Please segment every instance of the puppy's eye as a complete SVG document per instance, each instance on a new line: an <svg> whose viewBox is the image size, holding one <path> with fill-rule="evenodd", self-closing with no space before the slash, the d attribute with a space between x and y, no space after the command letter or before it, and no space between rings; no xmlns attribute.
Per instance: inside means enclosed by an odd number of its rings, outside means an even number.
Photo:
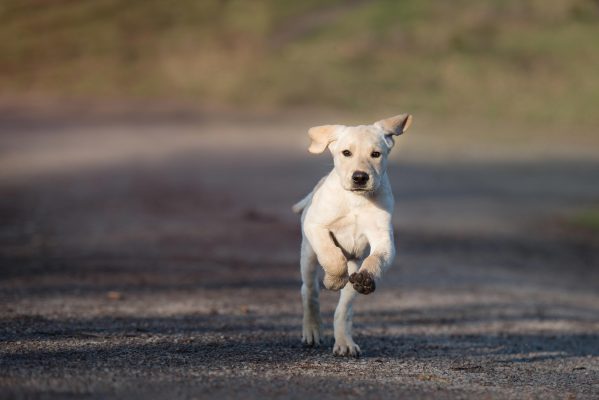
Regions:
<svg viewBox="0 0 599 400"><path fill-rule="evenodd" d="M342 152L343 156L347 157L351 157L352 154L351 151L347 150L343 150Z"/></svg>
<svg viewBox="0 0 599 400"><path fill-rule="evenodd" d="M381 153L377 151L373 151L371 154L371 157L375 158L379 158L381 155Z"/></svg>

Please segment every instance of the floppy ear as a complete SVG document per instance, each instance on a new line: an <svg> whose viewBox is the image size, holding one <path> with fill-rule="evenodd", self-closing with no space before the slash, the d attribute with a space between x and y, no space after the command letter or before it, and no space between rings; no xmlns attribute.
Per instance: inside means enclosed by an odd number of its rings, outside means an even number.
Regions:
<svg viewBox="0 0 599 400"><path fill-rule="evenodd" d="M337 139L337 129L342 126L338 125L324 125L311 128L308 132L311 139L311 143L309 148L309 152L315 154L321 153L327 148L329 144Z"/></svg>
<svg viewBox="0 0 599 400"><path fill-rule="evenodd" d="M376 126L385 131L387 135L395 136L400 135L406 131L410 127L413 117L409 114L401 114L393 117L381 120L375 123L375 127Z"/></svg>

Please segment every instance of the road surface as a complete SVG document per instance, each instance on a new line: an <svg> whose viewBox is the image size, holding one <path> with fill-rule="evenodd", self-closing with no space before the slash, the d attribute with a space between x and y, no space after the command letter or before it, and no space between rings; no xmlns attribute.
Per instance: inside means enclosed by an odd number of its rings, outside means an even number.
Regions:
<svg viewBox="0 0 599 400"><path fill-rule="evenodd" d="M3 112L0 125L0 398L9 398L373 398L578 398L599 399L599 242L596 236L563 226L563 216L599 200L599 160L588 157L494 157L428 156L417 143L401 138L389 172L396 197L395 221L398 258L373 295L361 297L356 305L355 338L364 353L358 360L332 356L332 316L337 294L322 291L326 344L318 348L302 348L299 261L300 224L288 207L307 193L331 165L328 155L313 157L306 152L305 130L312 121L244 117L227 119L185 115L94 117ZM420 134L416 122L410 134Z"/></svg>

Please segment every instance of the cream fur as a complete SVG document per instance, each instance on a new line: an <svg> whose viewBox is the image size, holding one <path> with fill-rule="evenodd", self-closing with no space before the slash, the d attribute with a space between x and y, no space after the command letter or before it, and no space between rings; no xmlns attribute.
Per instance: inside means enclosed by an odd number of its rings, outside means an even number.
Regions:
<svg viewBox="0 0 599 400"><path fill-rule="evenodd" d="M334 323L335 344L333 350L334 354L356 356L360 354L360 348L352 339L352 305L361 287L347 282L351 274L358 272L370 277L376 282L391 264L395 255L393 229L391 221L394 201L386 170L388 155L394 144L393 137L402 133L411 125L412 117L406 113L373 124L354 127L338 125L326 125L310 129L309 134L311 139L310 152L322 152L328 147L334 158L334 169L316 185L313 191L293 207L294 212L301 212L303 240L301 249L302 299L304 311L302 341L309 345L318 345L322 337L322 325L319 307L319 287L317 275L317 264L321 265L324 271L324 286L331 290L341 290L340 300L335 312ZM367 172L369 178L367 183L359 187L351 180L355 171ZM380 157L372 157L373 152L380 152ZM350 156L344 155L344 151L352 152Z"/></svg>

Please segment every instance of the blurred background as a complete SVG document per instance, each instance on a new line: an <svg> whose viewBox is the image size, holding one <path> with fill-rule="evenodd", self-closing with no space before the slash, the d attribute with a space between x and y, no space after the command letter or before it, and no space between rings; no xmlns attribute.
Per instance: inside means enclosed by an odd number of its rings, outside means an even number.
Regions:
<svg viewBox="0 0 599 400"><path fill-rule="evenodd" d="M4 94L48 95L98 99L131 98L185 99L196 104L249 110L297 107L346 109L350 112L388 114L403 108L440 117L470 116L497 121L517 119L542 123L596 124L598 120L596 106L599 85L596 40L599 33L599 8L594 0L461 1L449 4L439 1L244 1L226 0L180 1L175 4L157 1L3 1L0 56L1 87Z"/></svg>
<svg viewBox="0 0 599 400"><path fill-rule="evenodd" d="M322 124L364 124L407 111L415 116L412 128L396 142L389 173L396 198L395 222L398 259L375 294L359 302L356 321L361 346L373 356L354 368L367 380L375 366L424 392L448 384L470 392L490 385L502 392L597 395L599 329L599 2L595 0L322 1L152 0L4 0L0 5L0 313L1 393L121 393L151 379L158 389L169 390L172 379L204 377L201 386L182 386L182 392L224 394L249 386L263 397L267 380L284 382L309 395L323 376L301 373L305 361L335 366L335 361L298 345L302 315L299 300L299 220L289 210L331 167L330 155L308 155L307 128ZM330 322L337 295L323 292L323 311ZM515 364L530 381L506 379ZM425 356L397 366L416 348ZM250 382L234 368L246 365ZM447 367L465 359L469 366Z"/></svg>

